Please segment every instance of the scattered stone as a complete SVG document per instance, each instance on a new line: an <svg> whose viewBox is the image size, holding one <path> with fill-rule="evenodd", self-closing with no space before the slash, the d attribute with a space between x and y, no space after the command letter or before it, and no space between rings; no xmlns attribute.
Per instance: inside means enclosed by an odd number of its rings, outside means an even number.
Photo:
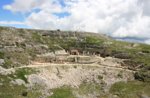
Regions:
<svg viewBox="0 0 150 98"><path fill-rule="evenodd" d="M6 69L1 66L0 67L0 74L2 75L6 75L11 74L15 72L15 69L11 68L10 69Z"/></svg>
<svg viewBox="0 0 150 98"><path fill-rule="evenodd" d="M0 65L1 65L5 63L4 59L0 59Z"/></svg>
<svg viewBox="0 0 150 98"><path fill-rule="evenodd" d="M0 83L0 86L4 84L2 83Z"/></svg>
<svg viewBox="0 0 150 98"><path fill-rule="evenodd" d="M25 85L25 82L21 79L17 79L15 80L10 82L10 83L20 85Z"/></svg>
<svg viewBox="0 0 150 98"><path fill-rule="evenodd" d="M149 96L143 94L139 97L142 98L150 98Z"/></svg>

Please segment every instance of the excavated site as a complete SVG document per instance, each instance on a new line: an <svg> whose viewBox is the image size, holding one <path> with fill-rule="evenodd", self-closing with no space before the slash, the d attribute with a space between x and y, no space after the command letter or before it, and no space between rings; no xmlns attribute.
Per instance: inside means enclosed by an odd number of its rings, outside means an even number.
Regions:
<svg viewBox="0 0 150 98"><path fill-rule="evenodd" d="M103 92L107 93L109 90L112 84L113 84L120 81L129 81L134 80L134 71L128 69L122 66L123 60L123 59L114 58L110 57L103 58L98 55L94 55L90 56L86 55L82 55L73 52L72 55L64 51L66 50L59 50L61 51L56 51L54 55L54 53L49 53L36 56L38 57L35 61L31 61L29 65L8 69L7 68L8 72L14 72L16 68L17 69L26 68L31 68L37 71L35 74L26 75L26 77L28 81L28 83L26 83L22 80L18 79L11 81L11 83L21 85L21 84L25 85L28 89L32 89L36 86L40 86L42 92L45 97L50 95L51 93L52 95L51 89L59 88L65 86L67 86L76 89L80 87L80 85L87 83L91 83L101 85ZM52 61L48 62L48 57L54 60L52 64ZM96 95L98 94L92 94L92 98L97 98ZM87 96L81 98L91 98L91 96L89 95L85 95ZM4 75L7 71L3 71ZM76 91L77 95L80 95L77 93ZM74 51L77 52L77 51L78 50Z"/></svg>
<svg viewBox="0 0 150 98"><path fill-rule="evenodd" d="M133 71L121 66L124 60L110 57L103 58L99 56L94 55L94 56L74 55L65 55L67 54L66 52L62 50L55 54L56 56L56 61L60 63L52 63L42 62L42 56L40 61L40 59L31 63L31 65L26 66L29 67L36 67L37 69L40 68L39 71L39 73L35 75L34 74L29 76L28 77L30 83L33 84L35 83L40 84L46 85L46 87L51 88L49 89L60 87L64 85L70 86L73 87L78 87L81 83L86 81L89 82L94 82L98 83L105 82L108 87L112 84L116 82L124 80L125 81L129 80L133 80ZM54 55L50 54L49 53L49 57ZM70 61L72 60L73 62ZM39 79L39 83L38 81Z"/></svg>

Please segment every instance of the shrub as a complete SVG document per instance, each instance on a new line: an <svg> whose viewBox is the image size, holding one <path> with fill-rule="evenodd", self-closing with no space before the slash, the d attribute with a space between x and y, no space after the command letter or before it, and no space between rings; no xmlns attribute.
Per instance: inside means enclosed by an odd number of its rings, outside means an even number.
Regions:
<svg viewBox="0 0 150 98"><path fill-rule="evenodd" d="M0 59L4 59L4 53L2 52L0 52Z"/></svg>
<svg viewBox="0 0 150 98"><path fill-rule="evenodd" d="M87 36L85 40L85 43L88 45L99 45L101 42L102 41L98 38L91 36Z"/></svg>
<svg viewBox="0 0 150 98"><path fill-rule="evenodd" d="M2 67L7 68L11 68L11 67L13 63L10 59L5 59L5 62L2 66Z"/></svg>
<svg viewBox="0 0 150 98"><path fill-rule="evenodd" d="M41 34L36 33L32 33L32 38L35 42L42 43L43 43L42 38L40 35Z"/></svg>
<svg viewBox="0 0 150 98"><path fill-rule="evenodd" d="M140 70L139 71L135 73L134 78L135 76L135 79L146 82L150 82L150 66L146 66Z"/></svg>
<svg viewBox="0 0 150 98"><path fill-rule="evenodd" d="M36 71L32 69L28 68L23 68L25 69L20 69L16 70L16 74L15 72L16 78L18 78L23 80L27 83L28 83L27 78L26 79L25 75L29 75L35 73L36 73Z"/></svg>

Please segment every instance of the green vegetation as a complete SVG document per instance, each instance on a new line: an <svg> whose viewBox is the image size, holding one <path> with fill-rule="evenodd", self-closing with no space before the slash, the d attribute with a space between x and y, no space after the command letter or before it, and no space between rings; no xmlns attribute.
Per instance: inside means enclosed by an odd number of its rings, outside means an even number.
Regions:
<svg viewBox="0 0 150 98"><path fill-rule="evenodd" d="M73 95L72 90L73 89L66 87L60 87L62 88L53 89L52 92L53 90L53 95L48 98L77 98Z"/></svg>
<svg viewBox="0 0 150 98"><path fill-rule="evenodd" d="M11 68L13 66L11 66L13 62L9 59L5 59L5 63L2 65L1 66L5 68Z"/></svg>
<svg viewBox="0 0 150 98"><path fill-rule="evenodd" d="M0 86L1 90L0 88L0 98L39 98L41 94L39 92L33 91L28 91L26 87L22 85L17 85L3 84L4 85ZM22 94L24 93L27 92L27 94L26 95Z"/></svg>
<svg viewBox="0 0 150 98"><path fill-rule="evenodd" d="M101 80L103 79L103 76L99 75L98 74L98 79Z"/></svg>
<svg viewBox="0 0 150 98"><path fill-rule="evenodd" d="M145 82L150 82L150 66L144 66L144 68L143 68L139 71L135 73L135 79Z"/></svg>
<svg viewBox="0 0 150 98"><path fill-rule="evenodd" d="M32 40L39 43L43 43L41 35L38 33L32 33Z"/></svg>
<svg viewBox="0 0 150 98"><path fill-rule="evenodd" d="M24 68L20 69L17 69L14 75L16 76L12 78L18 79L18 78L23 80L27 83L28 83L27 78L26 79L25 75L29 75L37 72L35 71L37 70L34 70L30 68Z"/></svg>
<svg viewBox="0 0 150 98"><path fill-rule="evenodd" d="M2 52L0 52L0 59L3 59L4 57L4 53Z"/></svg>
<svg viewBox="0 0 150 98"><path fill-rule="evenodd" d="M104 42L104 41L99 38L95 36L87 36L85 39L85 44L88 45L99 45Z"/></svg>
<svg viewBox="0 0 150 98"><path fill-rule="evenodd" d="M23 52L8 52L6 53L5 51L5 55L4 58L5 62L2 66L5 68L18 67L16 66L27 65L29 62L29 56L28 58L29 55Z"/></svg>
<svg viewBox="0 0 150 98"><path fill-rule="evenodd" d="M120 78L123 78L123 71L121 71L116 75Z"/></svg>
<svg viewBox="0 0 150 98"><path fill-rule="evenodd" d="M49 98L78 98L72 93L75 92L77 93L81 96L88 96L90 94L98 94L99 95L103 93L102 91L103 91L101 86L99 85L101 84L93 83L87 83L86 82L82 83L79 87L80 88L73 88L67 87L65 86L64 88L64 86L60 88L57 88L52 90L53 94L52 96L48 97Z"/></svg>
<svg viewBox="0 0 150 98"><path fill-rule="evenodd" d="M19 79L17 78L23 79L26 83L27 81L25 77L25 75L28 75L35 72L34 70L27 68L29 69L18 69L14 74L6 75L8 76L4 75L0 75L0 84L1 82L0 89L0 98L39 98L41 95L42 94L37 91L35 89L34 91L30 90L23 85L11 84L10 82L15 79Z"/></svg>
<svg viewBox="0 0 150 98"><path fill-rule="evenodd" d="M147 83L136 81L131 81L126 83L124 82L120 82L116 83L113 85L112 86L110 89L110 93L114 94L115 95L119 96L119 98L138 98L142 95L150 96L150 87L149 83Z"/></svg>
<svg viewBox="0 0 150 98"><path fill-rule="evenodd" d="M88 96L89 94L92 95L96 95L94 94L99 95L103 94L103 89L102 84L94 83L83 82L79 87L80 88L78 88L73 91L77 92L80 96Z"/></svg>

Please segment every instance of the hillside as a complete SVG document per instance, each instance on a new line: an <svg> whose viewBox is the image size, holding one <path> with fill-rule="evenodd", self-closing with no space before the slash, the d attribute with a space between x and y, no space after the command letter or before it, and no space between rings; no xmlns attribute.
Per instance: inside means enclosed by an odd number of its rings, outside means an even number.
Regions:
<svg viewBox="0 0 150 98"><path fill-rule="evenodd" d="M105 35L95 33L85 32L68 31L54 30L43 30L21 29L14 28L8 27L0 27L0 89L0 98L150 98L150 46L145 44L122 42L124 41L117 41Z"/></svg>

